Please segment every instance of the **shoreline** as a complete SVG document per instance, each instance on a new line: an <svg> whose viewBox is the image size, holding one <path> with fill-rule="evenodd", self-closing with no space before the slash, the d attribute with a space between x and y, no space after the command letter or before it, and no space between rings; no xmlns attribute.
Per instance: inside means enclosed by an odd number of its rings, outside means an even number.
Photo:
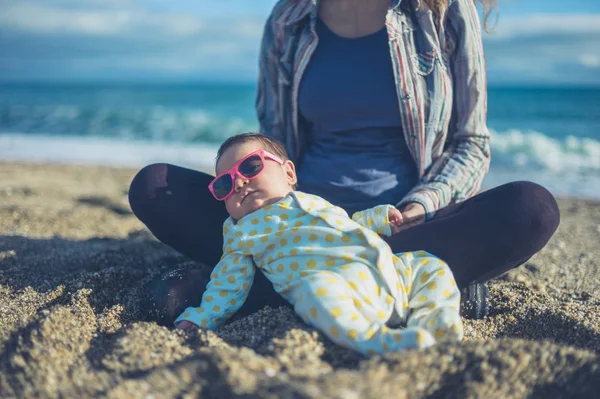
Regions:
<svg viewBox="0 0 600 399"><path fill-rule="evenodd" d="M145 283L168 270L204 267L158 242L132 214L127 203L127 188L137 169L100 166L82 166L0 161L0 340L1 344L0 384L7 397L42 396L82 396L143 397L154 393L167 398L187 395L213 397L305 397L357 398L454 396L463 397L555 397L590 396L600 389L600 201L574 198L558 198L561 214L561 226L546 247L517 269L490 283L492 314L483 320L464 320L466 334L463 343L437 346L423 351L410 351L362 360L349 351L335 346L314 330L304 325L288 308L266 309L230 322L217 332L175 331L149 320L142 306Z"/></svg>
<svg viewBox="0 0 600 399"><path fill-rule="evenodd" d="M531 180L543 185L558 197L572 196L600 201L600 142L592 138L568 136L562 138L549 136L533 131L511 129L503 132L493 132L491 145L492 155L491 167L483 182L483 188L489 188L517 180ZM184 167L212 172L219 142L174 142L163 139L150 140L141 138L117 139L109 137L91 136L9 133L0 134L0 162L15 161L25 163L101 166L129 168L140 168L153 163L169 163Z"/></svg>

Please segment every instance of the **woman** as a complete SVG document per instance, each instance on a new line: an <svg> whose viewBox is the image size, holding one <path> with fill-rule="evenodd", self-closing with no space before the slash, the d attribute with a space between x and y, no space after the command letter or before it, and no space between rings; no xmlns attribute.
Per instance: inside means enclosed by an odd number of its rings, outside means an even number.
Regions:
<svg viewBox="0 0 600 399"><path fill-rule="evenodd" d="M447 261L460 287L465 289L464 299L476 305L464 313L477 319L487 314L487 287L482 283L522 264L545 245L560 223L557 203L545 188L530 182L513 182L476 195L490 162L489 135L486 125L486 79L479 21L474 0L281 0L274 8L266 24L260 56L260 73L256 106L262 132L282 141L298 168L299 189L322 196L350 213L384 203L396 203L403 217L403 230L387 239L394 253L422 249ZM132 209L158 239L198 261L215 266L221 255L221 226L227 215L222 204L215 201L206 188L212 176L166 164L155 164L142 169L131 184L130 201ZM255 283L247 307L251 310L277 298L263 279ZM187 298L198 284L190 279L172 297ZM480 0L486 7L486 18L495 0Z"/></svg>

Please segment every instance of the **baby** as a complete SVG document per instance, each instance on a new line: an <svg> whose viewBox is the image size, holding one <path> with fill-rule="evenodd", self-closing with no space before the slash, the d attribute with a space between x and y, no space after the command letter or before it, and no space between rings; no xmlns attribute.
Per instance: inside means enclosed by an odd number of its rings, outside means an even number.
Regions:
<svg viewBox="0 0 600 399"><path fill-rule="evenodd" d="M231 137L218 150L216 169L217 176L208 186L215 199L223 201L230 216L223 225L224 254L214 270L199 307L186 309L174 322L178 329L201 327L214 330L237 311L246 299L258 268L272 283L276 291L292 304L296 313L308 324L320 330L335 343L368 355L413 348L424 348L444 340L461 341L463 332L459 311L460 294L449 268L443 261L424 251L411 252L394 255L380 235L390 236L397 227L394 222L400 219L399 211L391 205L382 205L355 213L351 220L344 210L319 197L294 190L297 182L295 167L280 144L264 135L250 133Z"/></svg>

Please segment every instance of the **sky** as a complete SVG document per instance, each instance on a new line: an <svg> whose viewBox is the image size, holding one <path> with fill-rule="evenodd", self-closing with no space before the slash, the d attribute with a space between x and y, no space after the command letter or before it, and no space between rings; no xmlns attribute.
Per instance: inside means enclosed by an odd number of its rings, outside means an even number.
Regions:
<svg viewBox="0 0 600 399"><path fill-rule="evenodd" d="M77 0L0 0L0 81L48 80L153 81L235 81L254 82L257 73L260 39L264 23L275 0ZM600 86L600 0L499 0L499 10L494 14L497 19L493 34L483 34L489 84L494 85L528 84L543 85L571 84Z"/></svg>

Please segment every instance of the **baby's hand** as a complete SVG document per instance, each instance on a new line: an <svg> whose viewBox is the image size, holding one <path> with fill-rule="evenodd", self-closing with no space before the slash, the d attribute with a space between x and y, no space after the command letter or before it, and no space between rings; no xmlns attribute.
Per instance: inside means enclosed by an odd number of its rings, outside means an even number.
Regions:
<svg viewBox="0 0 600 399"><path fill-rule="evenodd" d="M403 223L403 218L402 214L397 208L393 207L389 207L388 210L388 218L390 223L391 231L392 229L392 234L395 234L401 231L401 227Z"/></svg>
<svg viewBox="0 0 600 399"><path fill-rule="evenodd" d="M183 320L177 324L176 329L181 330L187 330L200 328L197 325L187 320Z"/></svg>

